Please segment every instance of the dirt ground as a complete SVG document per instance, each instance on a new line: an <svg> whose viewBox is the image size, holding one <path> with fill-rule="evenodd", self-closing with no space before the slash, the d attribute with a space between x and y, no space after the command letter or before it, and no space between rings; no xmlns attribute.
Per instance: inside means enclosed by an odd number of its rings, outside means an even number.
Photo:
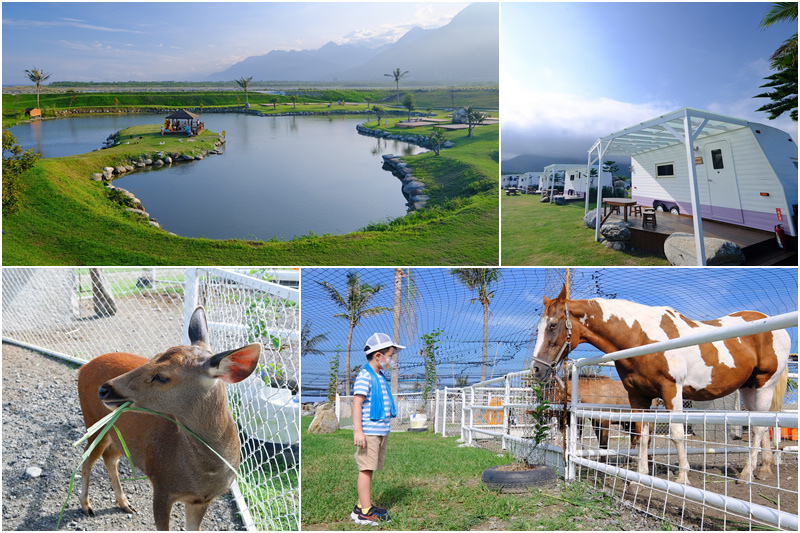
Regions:
<svg viewBox="0 0 800 533"><path fill-rule="evenodd" d="M747 461L745 453L735 453L727 455L689 455L689 482L690 486L795 515L798 513L798 470L797 453L783 454L782 465L772 467L773 476L765 480L756 480L752 483L737 483L737 476ZM612 492L626 504L632 505L656 516L661 516L680 528L694 530L723 530L755 527L761 523L755 521L751 522L749 517L731 512L726 513L715 508L633 483L627 483L620 479L583 468L580 477L600 490ZM675 481L678 473L677 460L673 457L672 464L657 464L655 473L658 478ZM627 465L618 465L636 471L635 461ZM782 441L781 446L796 445L796 442ZM610 458L610 464L615 464L615 460Z"/></svg>

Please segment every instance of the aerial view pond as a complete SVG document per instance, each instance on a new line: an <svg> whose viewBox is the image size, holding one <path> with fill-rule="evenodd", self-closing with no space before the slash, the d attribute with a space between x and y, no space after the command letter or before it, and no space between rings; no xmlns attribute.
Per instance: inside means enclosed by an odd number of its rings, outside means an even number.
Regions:
<svg viewBox="0 0 800 533"><path fill-rule="evenodd" d="M221 239L290 239L296 235L319 234L342 234L357 230L372 222L380 222L406 214L407 208L399 180L382 168L382 154L411 155L425 150L407 143L362 136L356 132L356 124L366 121L366 117L322 116L287 116L261 117L238 114L204 114L200 116L208 130L227 135L222 155L210 156L201 161L176 164L161 169L134 173L114 181L114 185L130 190L164 229L182 236ZM132 115L70 118L22 124L11 129L22 147L39 149L43 157L56 157L89 152L100 147L109 134L134 125L163 123L163 115Z"/></svg>

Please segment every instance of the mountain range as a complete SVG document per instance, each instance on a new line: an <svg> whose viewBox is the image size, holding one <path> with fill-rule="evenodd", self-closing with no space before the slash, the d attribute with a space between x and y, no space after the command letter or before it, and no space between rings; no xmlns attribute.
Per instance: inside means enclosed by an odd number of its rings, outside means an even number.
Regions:
<svg viewBox="0 0 800 533"><path fill-rule="evenodd" d="M393 79L383 76L397 68L410 73L402 80L405 85L434 84L438 85L499 83L499 11L497 3L476 3L468 6L456 15L447 25L434 29L413 28L394 43L377 48L371 48L350 44L339 45L331 42L316 50L283 51L275 50L263 55L249 57L222 71L208 77L208 81L224 81L252 76L254 81L347 82L368 82L372 84L391 84Z"/></svg>

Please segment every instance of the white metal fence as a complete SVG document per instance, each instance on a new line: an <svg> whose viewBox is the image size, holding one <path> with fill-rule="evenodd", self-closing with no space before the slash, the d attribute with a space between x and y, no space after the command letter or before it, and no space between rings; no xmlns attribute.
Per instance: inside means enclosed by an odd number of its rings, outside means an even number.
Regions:
<svg viewBox="0 0 800 533"><path fill-rule="evenodd" d="M397 417L391 420L391 431L405 431L411 427L411 415L425 414L429 422L433 420L435 405L435 398L429 398L423 403L422 392L400 392L395 399L395 404ZM347 396L337 394L335 400L334 409L341 428L353 429L353 412L352 408L354 396Z"/></svg>
<svg viewBox="0 0 800 533"><path fill-rule="evenodd" d="M153 356L172 346L188 343L185 325L196 305L204 305L207 314L212 349L218 352L256 342L263 345L261 360L255 372L243 382L228 387L230 407L238 426L242 444L240 474L242 480L231 486L245 525L250 530L299 530L299 404L297 400L299 373L299 290L266 280L287 277L296 285L298 271L148 268L144 269L124 269L4 268L2 272L3 319L2 340L80 363L109 352L122 351Z"/></svg>
<svg viewBox="0 0 800 533"><path fill-rule="evenodd" d="M798 315L794 312L732 328L721 328L704 337L678 339L635 349L574 361L572 373L572 397L567 399L551 390L546 394L551 403L549 435L539 451L533 450L531 444L533 398L527 370L463 388L461 437L468 443L497 451L507 450L517 459L537 463L543 462L562 468L567 481L582 480L614 494L643 511L687 529L717 529L766 527L798 531L798 493L797 402L793 399L783 412L749 412L737 410L728 400L723 409L687 409L682 412L667 412L662 407L636 413L611 401L601 400L593 404L581 403L580 368L628 357L770 330L796 326ZM752 426L768 426L772 436L775 461L773 478L740 484L734 478L746 464L748 453L761 444L749 442ZM668 479L677 472L677 454L669 435L669 423L682 423L688 428L685 439L690 465L690 485L678 484ZM647 475L637 473L636 438L636 422L653 424L648 454L652 457ZM569 425L565 436L559 429L561 400L568 401ZM600 439L604 429L608 442L601 447Z"/></svg>

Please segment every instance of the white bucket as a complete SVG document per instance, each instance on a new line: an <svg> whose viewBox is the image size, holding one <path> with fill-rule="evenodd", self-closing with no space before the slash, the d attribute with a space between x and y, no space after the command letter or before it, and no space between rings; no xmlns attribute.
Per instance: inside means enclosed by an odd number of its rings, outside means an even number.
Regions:
<svg viewBox="0 0 800 533"><path fill-rule="evenodd" d="M410 418L411 423L411 427L415 429L423 428L427 428L427 416L424 414L413 414Z"/></svg>

